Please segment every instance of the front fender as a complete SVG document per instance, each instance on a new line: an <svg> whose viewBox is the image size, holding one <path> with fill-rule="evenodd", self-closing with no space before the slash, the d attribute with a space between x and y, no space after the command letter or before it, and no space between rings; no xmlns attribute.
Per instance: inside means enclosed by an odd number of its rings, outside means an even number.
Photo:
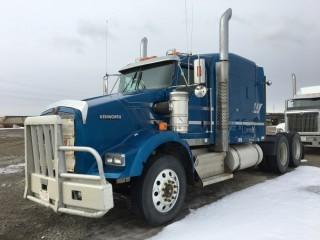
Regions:
<svg viewBox="0 0 320 240"><path fill-rule="evenodd" d="M142 131L134 134L130 136L124 141L119 145L114 148L108 150L107 152L112 152L125 153L126 157L126 167L122 169L114 167L115 168L106 168L106 178L110 178L115 179L129 177L139 176L142 174L144 165L148 160L151 154L161 145L165 143L172 142L178 143L182 145L187 151L189 154L191 160L192 153L188 145L185 140L181 139L177 133L170 131L162 132L148 129L148 131Z"/></svg>

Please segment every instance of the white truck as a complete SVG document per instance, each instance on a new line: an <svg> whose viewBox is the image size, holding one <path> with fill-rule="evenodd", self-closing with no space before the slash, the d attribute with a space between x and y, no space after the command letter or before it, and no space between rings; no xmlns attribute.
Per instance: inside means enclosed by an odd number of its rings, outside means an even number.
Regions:
<svg viewBox="0 0 320 240"><path fill-rule="evenodd" d="M286 132L297 132L300 134L302 143L307 147L320 147L320 86L311 86L302 88L296 93L292 99L286 101L285 120Z"/></svg>

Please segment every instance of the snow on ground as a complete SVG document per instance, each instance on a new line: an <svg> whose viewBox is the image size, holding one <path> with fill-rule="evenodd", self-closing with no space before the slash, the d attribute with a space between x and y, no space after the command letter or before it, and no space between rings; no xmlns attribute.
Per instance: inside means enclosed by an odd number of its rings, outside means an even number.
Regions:
<svg viewBox="0 0 320 240"><path fill-rule="evenodd" d="M233 239L244 240L276 240L280 239L297 240L305 239L310 240L320 240L320 168L304 166L284 175L229 195L214 203L193 211L185 218L166 227L159 234L152 238L153 240L172 239L177 240L200 239L229 240Z"/></svg>
<svg viewBox="0 0 320 240"><path fill-rule="evenodd" d="M24 127L16 127L14 128L0 128L0 131L4 130L3 131L13 130L24 129Z"/></svg>
<svg viewBox="0 0 320 240"><path fill-rule="evenodd" d="M18 163L20 164L11 165L1 168L0 169L0 174L10 174L22 171L24 166L26 165L23 163Z"/></svg>

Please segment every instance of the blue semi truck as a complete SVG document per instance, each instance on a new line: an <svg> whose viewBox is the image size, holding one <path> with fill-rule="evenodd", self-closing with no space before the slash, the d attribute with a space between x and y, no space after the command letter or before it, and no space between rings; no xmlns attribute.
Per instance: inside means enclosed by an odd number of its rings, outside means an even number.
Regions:
<svg viewBox="0 0 320 240"><path fill-rule="evenodd" d="M299 135L293 132L267 135L265 123L266 105L266 86L270 84L266 79L263 68L251 61L228 51L228 30L232 12L230 8L220 18L220 52L216 54L183 54L174 50L161 57L147 57L147 40L143 39L141 49L141 58L119 70L118 85L118 92L79 101L71 100L60 101L51 105L39 116L27 118L25 122L26 183L24 197L52 209L57 212L90 217L101 217L114 206L113 195L115 191L125 191L131 198L133 207L150 225L160 225L173 220L181 208L186 195L186 186L190 184L202 187L232 178L235 171L257 166L264 170L285 173L289 166L296 167L300 164L302 149Z"/></svg>

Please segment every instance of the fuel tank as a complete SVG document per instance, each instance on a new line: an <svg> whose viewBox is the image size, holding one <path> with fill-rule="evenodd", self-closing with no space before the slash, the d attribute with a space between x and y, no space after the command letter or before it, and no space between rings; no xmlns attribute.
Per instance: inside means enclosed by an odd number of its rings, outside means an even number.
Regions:
<svg viewBox="0 0 320 240"><path fill-rule="evenodd" d="M230 171L235 171L244 169L256 166L261 162L263 158L263 154L262 150L259 145L255 144L244 144L240 145L231 145L229 148L225 162Z"/></svg>

